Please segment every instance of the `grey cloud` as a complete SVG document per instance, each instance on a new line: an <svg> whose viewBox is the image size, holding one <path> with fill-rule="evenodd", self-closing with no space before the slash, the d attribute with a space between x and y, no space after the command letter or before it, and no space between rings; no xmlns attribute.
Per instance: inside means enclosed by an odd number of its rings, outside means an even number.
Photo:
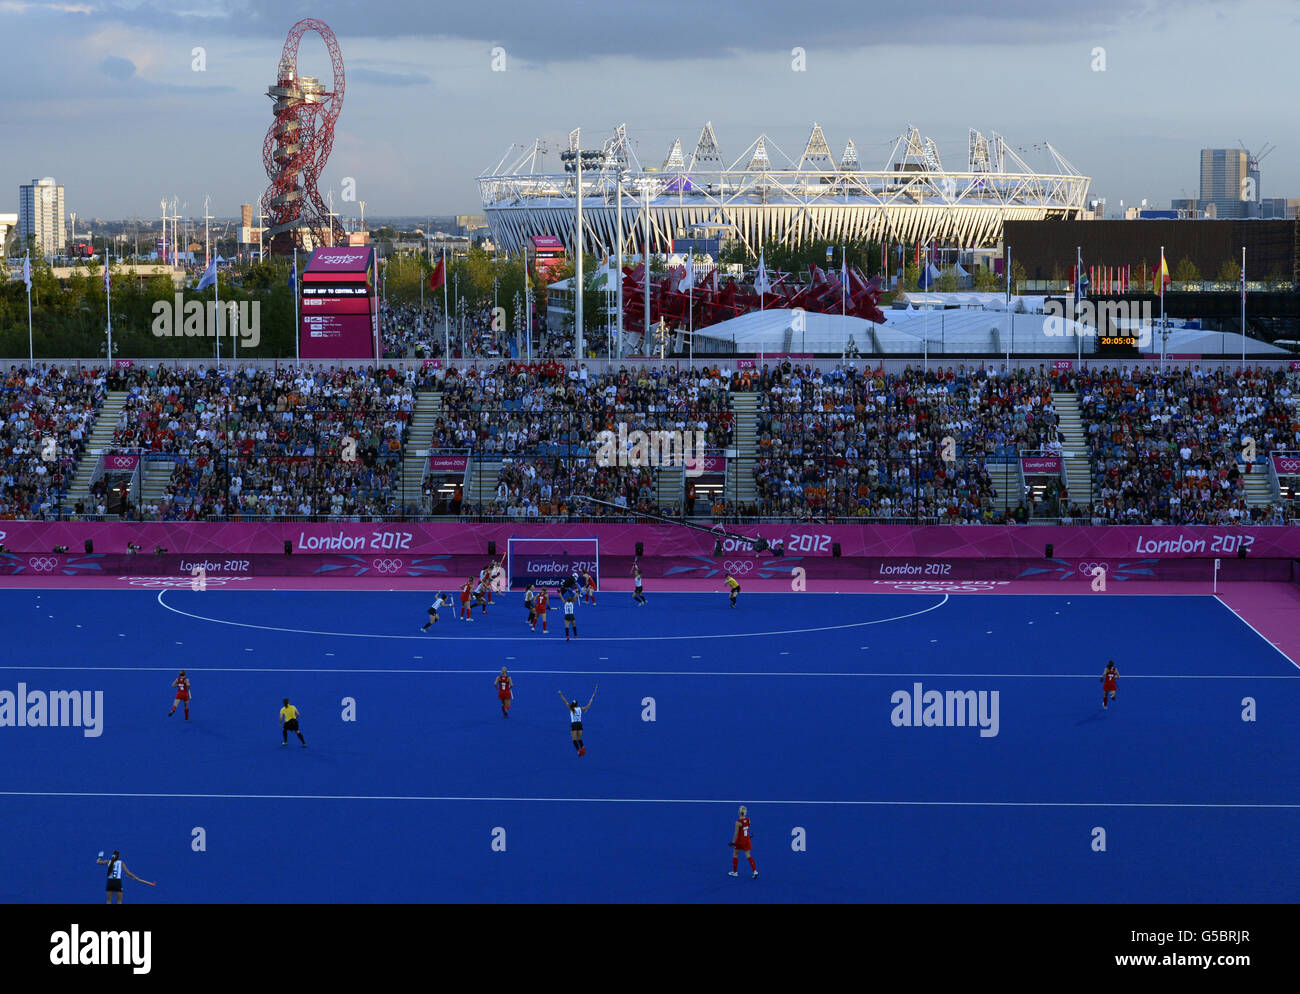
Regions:
<svg viewBox="0 0 1300 994"><path fill-rule="evenodd" d="M1095 0L1086 6L1044 4L1039 0L1005 0L973 10L968 0L933 0L918 7L887 3L858 4L843 0L812 8L792 7L788 0L717 0L702 9L697 0L622 0L614 5L587 0L500 0L489 7L479 4L434 5L422 0L290 0L272 5L246 0L208 0L200 13L177 8L173 0L106 0L91 18L160 30L211 31L246 36L283 38L298 19L314 17L330 25L346 50L346 38L444 38L473 40L504 47L511 55L540 63L617 55L666 60L724 55L745 51L788 51L795 46L832 52L875 46L963 44L1018 44L1059 42L1063 31L1122 31L1152 27L1152 20L1208 5L1208 0ZM1226 0L1218 6L1238 6L1243 0Z"/></svg>
<svg viewBox="0 0 1300 994"><path fill-rule="evenodd" d="M101 71L106 75L114 79L123 80L131 78L136 73L136 68L132 60L116 56L107 56L100 64Z"/></svg>
<svg viewBox="0 0 1300 994"><path fill-rule="evenodd" d="M401 87L420 86L431 84L433 80L425 73L403 73L391 72L362 68L348 69L347 74L349 79L381 86Z"/></svg>

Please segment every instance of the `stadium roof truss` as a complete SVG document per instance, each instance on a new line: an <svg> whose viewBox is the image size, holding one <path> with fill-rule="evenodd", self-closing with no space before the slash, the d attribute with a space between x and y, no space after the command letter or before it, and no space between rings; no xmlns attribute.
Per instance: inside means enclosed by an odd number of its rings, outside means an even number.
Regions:
<svg viewBox="0 0 1300 994"><path fill-rule="evenodd" d="M705 124L688 161L679 138L670 145L659 169L640 163L622 124L599 146L605 154L599 169L583 171L584 229L587 251L605 255L615 250L617 183L622 176L624 250L639 251L648 209L653 251L666 251L674 238L690 237L704 230L726 229L753 251L762 243L800 244L810 240L871 241L987 248L1000 242L1004 221L1078 218L1084 209L1090 182L1047 142L1033 147L1051 162L1050 172L1034 172L1001 135L969 131L965 169L945 169L936 142L913 127L897 140L883 169L861 170L856 146L850 139L837 166L821 126L814 124L801 156L792 161L768 135L761 135L727 166L710 122ZM518 251L530 235L554 235L572 247L577 176L546 170L547 145L540 138L528 146L512 146L491 170L478 178L482 203L496 242L508 251Z"/></svg>

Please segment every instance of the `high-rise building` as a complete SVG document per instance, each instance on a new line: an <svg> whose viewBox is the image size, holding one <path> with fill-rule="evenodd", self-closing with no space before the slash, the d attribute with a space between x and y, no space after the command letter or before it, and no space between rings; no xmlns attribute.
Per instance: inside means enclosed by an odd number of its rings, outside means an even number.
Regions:
<svg viewBox="0 0 1300 994"><path fill-rule="evenodd" d="M1217 218L1226 219L1257 217L1261 192L1258 164L1244 149L1201 149L1200 202L1202 209L1214 203Z"/></svg>
<svg viewBox="0 0 1300 994"><path fill-rule="evenodd" d="M64 252L66 241L64 187L60 185L50 176L19 186L18 234L21 249L25 251L29 238L34 236L36 251L47 257Z"/></svg>
<svg viewBox="0 0 1300 994"><path fill-rule="evenodd" d="M1293 219L1300 218L1300 198L1267 198L1260 201L1260 219Z"/></svg>

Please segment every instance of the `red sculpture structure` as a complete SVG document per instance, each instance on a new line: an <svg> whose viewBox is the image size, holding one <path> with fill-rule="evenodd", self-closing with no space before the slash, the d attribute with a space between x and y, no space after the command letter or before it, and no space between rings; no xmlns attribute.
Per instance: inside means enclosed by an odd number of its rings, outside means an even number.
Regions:
<svg viewBox="0 0 1300 994"><path fill-rule="evenodd" d="M314 247L335 243L341 231L317 190L317 182L332 149L335 124L341 111L345 88L344 66L337 40L328 25L317 19L302 19L290 29L281 55L276 83L266 91L274 103L274 121L264 137L263 164L271 183L260 201L269 222L266 236L271 254L289 254L296 247ZM330 56L333 74L332 89L326 90L318 78L298 75L297 62L300 40L309 30L320 34Z"/></svg>
<svg viewBox="0 0 1300 994"><path fill-rule="evenodd" d="M663 319L668 326L704 328L758 309L801 309L807 312L835 314L841 313L882 324L886 319L879 306L881 290L879 277L868 279L857 268L849 269L846 287L839 273L829 273L814 265L810 269L810 282L801 285L790 274L770 273L771 289L761 295L754 290L752 283L742 283L731 277L719 279L714 290L715 271L706 271L689 292L679 288L684 275L684 266L659 274L650 274L650 320L652 325ZM640 265L624 271L624 327L635 330L644 326L645 302L645 267Z"/></svg>

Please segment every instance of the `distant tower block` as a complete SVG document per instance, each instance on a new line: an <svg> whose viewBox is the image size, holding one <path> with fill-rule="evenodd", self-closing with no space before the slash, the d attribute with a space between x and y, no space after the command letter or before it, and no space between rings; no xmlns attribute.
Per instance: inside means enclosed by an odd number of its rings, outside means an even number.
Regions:
<svg viewBox="0 0 1300 994"><path fill-rule="evenodd" d="M317 19L303 19L289 31L280 60L276 82L266 92L273 101L274 121L264 137L263 164L271 183L260 201L268 222L265 238L267 250L276 255L290 254L295 247L309 248L339 242L342 231L318 192L317 183L332 149L335 125L344 99L345 77L342 56L331 28ZM332 62L332 89L325 89L318 78L299 75L297 65L298 48L303 35L310 30L320 34Z"/></svg>

